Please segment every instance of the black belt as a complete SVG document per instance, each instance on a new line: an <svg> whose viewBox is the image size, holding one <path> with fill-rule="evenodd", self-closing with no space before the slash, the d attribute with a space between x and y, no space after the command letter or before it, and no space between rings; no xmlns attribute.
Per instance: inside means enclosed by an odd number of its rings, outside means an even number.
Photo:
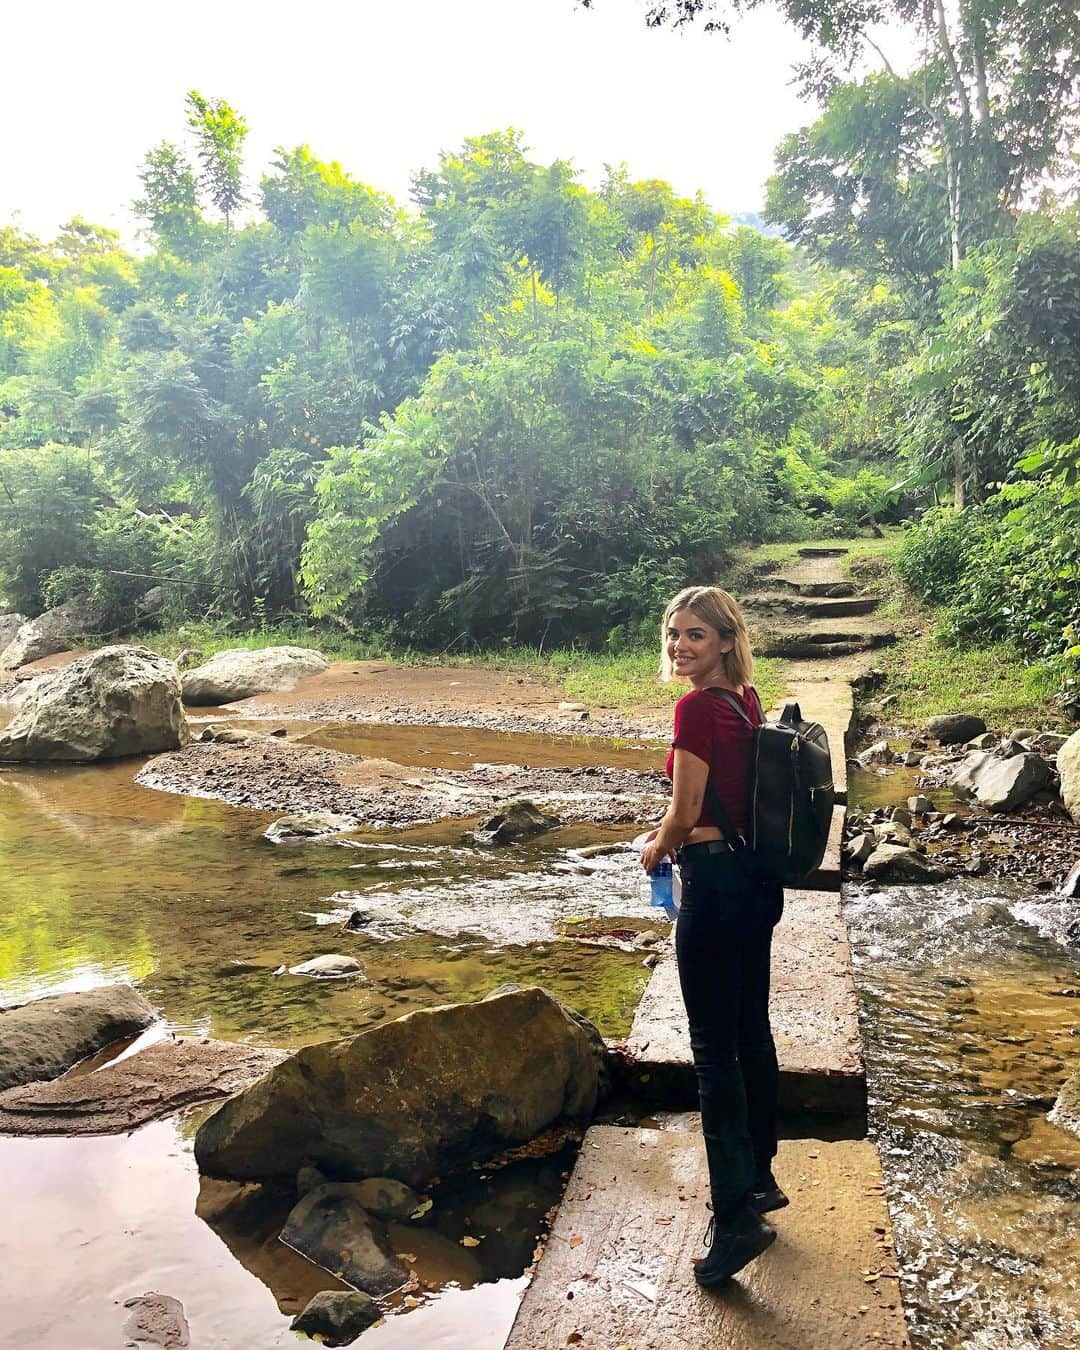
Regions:
<svg viewBox="0 0 1080 1350"><path fill-rule="evenodd" d="M727 840L711 840L685 845L677 851L678 860L692 862L694 858L712 854L730 854L737 851Z"/></svg>

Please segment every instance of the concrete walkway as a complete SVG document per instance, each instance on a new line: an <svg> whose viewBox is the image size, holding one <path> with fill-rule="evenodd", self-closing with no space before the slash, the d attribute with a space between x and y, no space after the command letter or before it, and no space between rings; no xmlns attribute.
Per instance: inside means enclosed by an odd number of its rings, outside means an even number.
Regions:
<svg viewBox="0 0 1080 1350"><path fill-rule="evenodd" d="M547 1350L576 1345L593 1350L829 1350L868 1345L901 1347L908 1345L876 1152L870 1142L782 1142L775 1172L793 1202L773 1217L780 1236L770 1249L720 1290L705 1294L696 1287L691 1260L700 1254L708 1183L700 1137L688 1132L597 1126L588 1131L538 1271L523 1300L505 1350Z"/></svg>
<svg viewBox="0 0 1080 1350"><path fill-rule="evenodd" d="M849 949L837 892L790 890L785 893L785 915L774 936L771 1016L780 1064L782 1109L859 1121L865 1116L865 1075ZM635 1093L679 1110L696 1106L697 1092L686 1019L673 952L666 952L656 968L639 1005L627 1045L635 1062Z"/></svg>
<svg viewBox="0 0 1080 1350"><path fill-rule="evenodd" d="M815 1350L870 1345L908 1346L880 1166L875 1147L867 1139L782 1141L775 1171L792 1204L772 1217L780 1235L775 1245L719 1291L703 1294L694 1284L691 1260L701 1254L708 1180L696 1106L696 1085L673 951L664 954L645 991L629 1039L633 1096L684 1112L662 1130L595 1126L588 1131L540 1264L506 1343L506 1350L549 1350L570 1344L606 1350ZM840 851L845 809L836 811L827 858L807 889L786 891L785 915L774 940L771 1013L780 1063L782 1111L865 1124L865 1073L848 943L840 907ZM888 631L859 603L841 631L819 635L791 597L851 597L856 589L840 575L835 552L817 552L766 580L760 623L773 629L771 647L796 657L786 668L787 697L798 699L804 717L822 723L829 737L839 801L846 795L846 739L854 709L850 681Z"/></svg>

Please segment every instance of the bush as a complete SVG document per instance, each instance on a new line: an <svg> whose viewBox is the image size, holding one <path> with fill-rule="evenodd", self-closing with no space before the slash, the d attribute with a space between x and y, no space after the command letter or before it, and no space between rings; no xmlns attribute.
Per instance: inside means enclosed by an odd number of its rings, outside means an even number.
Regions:
<svg viewBox="0 0 1080 1350"><path fill-rule="evenodd" d="M90 566L93 555L93 519L103 490L99 465L91 455L68 446L50 444L38 448L0 451L0 587L10 605L23 612L37 615L46 603L43 586L49 574L61 566Z"/></svg>
<svg viewBox="0 0 1080 1350"><path fill-rule="evenodd" d="M887 504L886 497L890 484L889 478L864 468L852 479L840 479L826 491L832 510L842 523L845 531L853 531L860 525L872 522L883 512Z"/></svg>
<svg viewBox="0 0 1080 1350"><path fill-rule="evenodd" d="M980 641L1011 639L1029 661L1047 661L1059 676L1067 705L1080 703L1080 494L1059 481L1031 481L1004 486L988 503L968 509L938 508L907 533L896 567L909 587L923 598L945 607L946 634L955 638L977 636Z"/></svg>
<svg viewBox="0 0 1080 1350"><path fill-rule="evenodd" d="M964 574L979 526L974 511L959 510L951 507L939 507L928 512L919 523L905 531L904 539L896 560L896 570L912 592L923 599L939 605L947 605L955 598L956 590Z"/></svg>

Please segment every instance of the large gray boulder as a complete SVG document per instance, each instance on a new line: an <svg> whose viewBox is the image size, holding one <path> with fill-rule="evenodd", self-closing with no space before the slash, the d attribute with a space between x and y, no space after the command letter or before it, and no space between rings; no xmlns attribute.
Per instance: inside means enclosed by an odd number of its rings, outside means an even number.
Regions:
<svg viewBox="0 0 1080 1350"><path fill-rule="evenodd" d="M975 715L959 713L937 715L927 722L927 733L943 744L954 744L966 742L987 731L986 723L982 718Z"/></svg>
<svg viewBox="0 0 1080 1350"><path fill-rule="evenodd" d="M235 1179L290 1178L307 1162L341 1178L395 1177L413 1186L527 1140L560 1121L589 1119L597 1102L600 1070L589 1033L551 995L535 986L494 995L482 1001L416 1011L353 1037L304 1048L208 1118L196 1135L195 1154L202 1173Z"/></svg>
<svg viewBox="0 0 1080 1350"><path fill-rule="evenodd" d="M0 734L0 760L45 760L84 761L144 754L179 748L188 740L188 728L180 696L180 680L173 663L146 648L116 645L101 649L64 667L38 676L20 696L17 713Z"/></svg>
<svg viewBox="0 0 1080 1350"><path fill-rule="evenodd" d="M0 1010L0 1089L58 1077L74 1064L122 1038L137 1033L157 1019L153 1007L129 985L119 984L47 997L20 1006Z"/></svg>
<svg viewBox="0 0 1080 1350"><path fill-rule="evenodd" d="M949 875L946 870L936 866L914 848L898 843L884 842L879 844L864 862L863 869L866 876L891 883L929 884L943 880Z"/></svg>
<svg viewBox="0 0 1080 1350"><path fill-rule="evenodd" d="M281 1241L362 1292L375 1296L388 1293L409 1280L408 1271L395 1257L387 1242L385 1228L367 1212L352 1193L349 1183L322 1185L303 1196L290 1212L280 1235Z"/></svg>
<svg viewBox="0 0 1080 1350"><path fill-rule="evenodd" d="M12 641L21 627L29 622L27 616L16 612L0 614L0 668L5 668L4 656L6 649Z"/></svg>
<svg viewBox="0 0 1080 1350"><path fill-rule="evenodd" d="M972 795L987 809L1004 812L1015 810L1052 781L1052 772L1048 763L1038 755L1024 752L1002 759L982 751L975 751L967 756L954 770L950 782L955 790Z"/></svg>
<svg viewBox="0 0 1080 1350"><path fill-rule="evenodd" d="M6 669L15 669L21 666L71 649L78 638L95 631L103 621L101 607L84 597L77 597L47 611L38 617L22 624L0 654L0 665Z"/></svg>
<svg viewBox="0 0 1080 1350"><path fill-rule="evenodd" d="M1057 751L1057 768L1061 783L1060 787L1062 799L1073 820L1080 825L1080 730L1071 735Z"/></svg>
<svg viewBox="0 0 1080 1350"><path fill-rule="evenodd" d="M220 705L259 694L290 691L300 679L322 673L328 669L329 661L316 650L290 646L280 646L256 650L234 649L217 653L202 665L182 673L183 701L190 705Z"/></svg>

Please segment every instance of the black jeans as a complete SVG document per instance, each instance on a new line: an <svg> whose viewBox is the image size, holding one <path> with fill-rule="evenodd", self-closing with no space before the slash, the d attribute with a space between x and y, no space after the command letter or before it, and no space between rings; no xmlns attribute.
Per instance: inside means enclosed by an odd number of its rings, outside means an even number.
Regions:
<svg viewBox="0 0 1080 1350"><path fill-rule="evenodd" d="M699 845L679 851L684 890L675 935L680 984L688 1016L714 1211L721 1220L740 1208L757 1174L768 1170L777 1148L778 1068L768 1011L772 932L783 911L783 891L779 885L754 879L743 862L730 852L707 852Z"/></svg>

